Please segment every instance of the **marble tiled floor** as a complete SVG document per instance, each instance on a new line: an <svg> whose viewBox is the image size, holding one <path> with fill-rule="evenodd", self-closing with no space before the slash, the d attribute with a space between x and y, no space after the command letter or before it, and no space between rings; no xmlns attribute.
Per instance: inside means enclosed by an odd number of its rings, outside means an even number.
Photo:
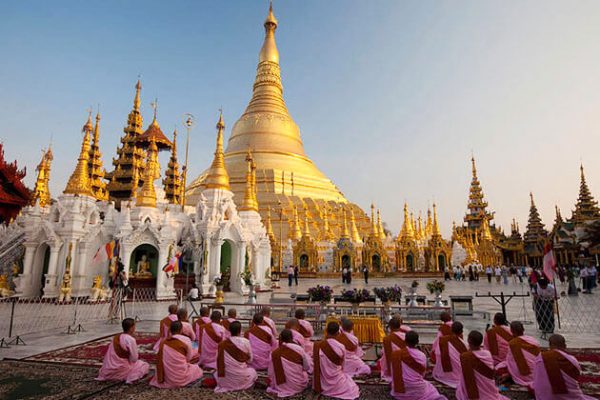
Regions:
<svg viewBox="0 0 600 400"><path fill-rule="evenodd" d="M65 334L66 329L26 334L21 337L27 344L0 349L0 358L21 358L64 347L81 343L119 332L120 328L119 324L111 324L101 321L84 325L85 332L74 334ZM287 281L281 281L282 287L276 291L282 293L281 298L286 293L306 293L307 288L320 284L330 285L337 294L344 288L371 288L399 284L406 294L413 279L370 279L367 286L363 280L355 278L350 285L344 285L338 280L301 279L298 286L287 287ZM494 281L490 284L485 280L477 282L447 282L443 298L452 295L469 295L493 293L498 294L502 291L506 294L526 294L528 290L527 283L521 284L511 279L508 285L498 284ZM474 298L474 308L478 313L471 317L458 317L464 324L466 330L484 330L489 321L483 317L483 312L492 315L502 309L492 298ZM533 321L535 317L531 305L531 297L515 298L507 305L508 320L526 320ZM575 348L600 348L600 335L596 332L565 332L558 330L566 337L569 346ZM138 322L138 331L158 331L158 319L165 315L168 302L145 304L148 320ZM600 290L596 295L580 295L580 300L590 307L600 306ZM226 302L244 302L245 298L233 293L225 293ZM600 314L592 313L586 317L591 325L596 326L600 323ZM422 331L422 343L429 343L433 340L434 331ZM417 279L420 283L418 293L431 297L424 286L429 279ZM540 338L535 323L526 324L527 333ZM269 303L271 293L258 293L257 299L259 303ZM581 318L576 315L562 315L563 319ZM566 289L559 284L558 291L560 292ZM542 344L548 343L541 339Z"/></svg>

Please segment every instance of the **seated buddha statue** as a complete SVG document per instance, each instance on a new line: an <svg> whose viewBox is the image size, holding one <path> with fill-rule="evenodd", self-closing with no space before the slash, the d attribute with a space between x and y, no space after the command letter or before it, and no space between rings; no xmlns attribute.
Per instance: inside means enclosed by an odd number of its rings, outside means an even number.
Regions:
<svg viewBox="0 0 600 400"><path fill-rule="evenodd" d="M148 260L147 259L147 255L143 254L141 259L137 264L137 270L136 277L150 277L153 275L150 271L150 264Z"/></svg>

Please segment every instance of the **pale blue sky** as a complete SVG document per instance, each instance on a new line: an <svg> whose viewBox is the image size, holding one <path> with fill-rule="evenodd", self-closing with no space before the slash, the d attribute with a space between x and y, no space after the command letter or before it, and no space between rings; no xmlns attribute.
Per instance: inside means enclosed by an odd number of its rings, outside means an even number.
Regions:
<svg viewBox="0 0 600 400"><path fill-rule="evenodd" d="M580 159L584 162L591 191L600 198L600 22L600 1L423 1L279 0L274 5L279 24L277 32L286 102L291 113L301 129L307 153L350 199L366 209L373 200L394 233L402 224L402 203L406 200L412 208L425 210L434 199L439 204L440 224L447 235L453 220L461 220L465 212L470 176L470 153L475 154L484 191L498 222L508 231L511 218L516 217L524 230L529 207L529 190L533 191L544 222L551 226L556 203L568 217L578 194ZM131 106L136 76L143 75L142 107L146 125L151 121L150 101L159 97L159 123L169 134L187 111L198 118L191 142L191 176L206 168L212 156L217 109L223 106L228 132L250 98L268 2L243 0L224 2L206 1L46 1L4 2L0 3L0 138L5 144L6 157L28 167L27 184L32 186L41 149L53 134L55 159L50 187L55 197L62 191L76 161L88 106L101 104L103 160L108 169Z"/></svg>

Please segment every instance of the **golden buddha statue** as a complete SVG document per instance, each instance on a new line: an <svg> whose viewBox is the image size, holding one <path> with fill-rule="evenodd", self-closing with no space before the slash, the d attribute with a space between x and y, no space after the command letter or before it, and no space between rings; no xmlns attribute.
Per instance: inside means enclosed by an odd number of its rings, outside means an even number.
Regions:
<svg viewBox="0 0 600 400"><path fill-rule="evenodd" d="M152 273L150 271L150 263L147 258L147 254L144 254L138 262L137 265L137 272L135 276L137 277L146 278L152 277Z"/></svg>
<svg viewBox="0 0 600 400"><path fill-rule="evenodd" d="M0 297L10 297L13 293L13 292L10 288L8 281L8 276L7 274L4 274L0 275Z"/></svg>

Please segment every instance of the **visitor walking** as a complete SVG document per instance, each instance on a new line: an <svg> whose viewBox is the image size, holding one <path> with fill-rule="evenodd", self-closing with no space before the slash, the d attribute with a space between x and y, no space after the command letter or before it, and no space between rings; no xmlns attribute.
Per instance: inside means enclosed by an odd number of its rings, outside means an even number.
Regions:
<svg viewBox="0 0 600 400"><path fill-rule="evenodd" d="M545 277L541 277L537 283L536 294L534 294L534 310L540 330L545 333L553 333L555 325L554 307L554 303L557 298L556 290L553 285L549 283Z"/></svg>
<svg viewBox="0 0 600 400"><path fill-rule="evenodd" d="M365 284L368 284L369 271L366 265L363 265L362 270L364 278Z"/></svg>
<svg viewBox="0 0 600 400"><path fill-rule="evenodd" d="M485 272L486 270L487 280L488 278L488 283L491 283L492 281L492 270L491 266L487 266Z"/></svg>
<svg viewBox="0 0 600 400"><path fill-rule="evenodd" d="M509 271L507 267L504 264L501 269L501 274L503 281L504 285L508 285L508 275Z"/></svg>
<svg viewBox="0 0 600 400"><path fill-rule="evenodd" d="M473 281L475 280L474 276L473 265L470 264L468 268L469 277L469 281Z"/></svg>
<svg viewBox="0 0 600 400"><path fill-rule="evenodd" d="M287 269L288 279L288 286L291 287L293 282L294 274L294 269L290 264Z"/></svg>
<svg viewBox="0 0 600 400"><path fill-rule="evenodd" d="M348 280L348 268L346 267L345 266L342 270L342 283L349 283Z"/></svg>
<svg viewBox="0 0 600 400"><path fill-rule="evenodd" d="M495 277L496 281L496 283L500 284L501 283L501 279L502 271L500 267L501 266L496 266L494 270Z"/></svg>
<svg viewBox="0 0 600 400"><path fill-rule="evenodd" d="M298 265L294 266L294 276L295 286L298 286L299 270Z"/></svg>

